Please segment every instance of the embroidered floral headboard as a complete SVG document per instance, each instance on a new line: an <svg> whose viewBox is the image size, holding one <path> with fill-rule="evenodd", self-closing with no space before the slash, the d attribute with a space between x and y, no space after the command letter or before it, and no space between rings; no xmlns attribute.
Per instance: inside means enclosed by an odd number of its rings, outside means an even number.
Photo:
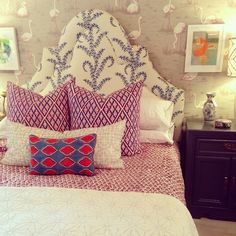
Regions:
<svg viewBox="0 0 236 236"><path fill-rule="evenodd" d="M76 76L77 84L93 91L106 95L133 82L144 79L147 87L155 94L167 100L173 101L175 105L174 108L173 121L175 122L176 130L175 137L179 137L179 132L183 117L184 99L184 91L177 88L162 78L154 68L149 58L147 50L141 46L131 46L126 33L123 28L115 18L107 12L100 10L86 10L74 17L62 31L58 46L54 48L48 48L50 55L42 60L42 65L47 64L48 67L52 66L55 73L46 75L47 83L44 82L45 87L40 93L45 94L52 90L72 76ZM37 76L29 82L31 88L37 89L37 84L43 85L39 80L40 71L38 71ZM45 69L43 79L45 78ZM51 71L50 67L47 71Z"/></svg>

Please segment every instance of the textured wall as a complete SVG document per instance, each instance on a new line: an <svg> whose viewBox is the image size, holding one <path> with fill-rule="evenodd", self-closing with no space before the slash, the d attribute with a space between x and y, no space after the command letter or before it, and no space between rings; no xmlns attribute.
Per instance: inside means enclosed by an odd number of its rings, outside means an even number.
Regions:
<svg viewBox="0 0 236 236"><path fill-rule="evenodd" d="M4 89L6 85L6 80L11 80L20 84L24 83L31 78L41 58L42 48L56 45L60 36L60 32L73 16L82 10L86 9L95 8L106 10L114 15L128 32L139 29L138 20L142 15L141 26L141 34L136 41L148 49L155 68L159 71L162 76L177 86L186 90L186 105L185 112L186 116L201 116L201 105L205 99L205 93L208 91L217 91L216 101L218 105L217 116L220 117L232 118L234 114L233 106L234 102L234 91L236 91L236 81L226 77L226 60L224 60L224 67L222 73L200 73L194 76L187 76L184 73L184 68L186 36L187 25L192 24L198 24L222 22L229 24L234 20L236 21L236 0L124 0L30 0L26 1L20 0L0 0L0 26L12 26L16 27L18 35L18 44L20 53L21 71L16 72L0 73L0 89ZM22 35L29 32L26 38ZM227 52L227 42L225 49Z"/></svg>

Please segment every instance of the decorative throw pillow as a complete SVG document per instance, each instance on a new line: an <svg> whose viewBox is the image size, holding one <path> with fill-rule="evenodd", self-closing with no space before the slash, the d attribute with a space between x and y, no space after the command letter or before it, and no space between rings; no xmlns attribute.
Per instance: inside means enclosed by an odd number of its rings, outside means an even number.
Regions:
<svg viewBox="0 0 236 236"><path fill-rule="evenodd" d="M93 157L95 149L96 141L96 134L90 134L75 138L58 139L54 139L40 138L38 136L30 135L29 140L31 153L30 168L30 174L35 175L48 175L71 174L77 174L90 176L94 175L94 162Z"/></svg>
<svg viewBox="0 0 236 236"><path fill-rule="evenodd" d="M31 127L26 126L18 123L12 122L6 119L5 125L8 127L8 131L4 134L7 139L7 150L3 157L1 161L2 164L10 165L25 166L29 166L29 162L31 157L29 150L29 143L28 139L31 134L44 138L53 138L61 139L65 138L83 136L92 133L97 133L97 142L94 155L95 167L100 168L123 168L123 162L121 158L121 140L123 136L125 128L125 121L121 121L111 125L97 128L92 128L69 131L66 131L63 133L55 131Z"/></svg>
<svg viewBox="0 0 236 236"><path fill-rule="evenodd" d="M166 143L173 144L174 124L172 121L173 110L174 106L173 102L163 99L155 95L150 91L146 88L144 88L142 93L140 105L140 142L157 143Z"/></svg>
<svg viewBox="0 0 236 236"><path fill-rule="evenodd" d="M71 129L76 129L92 127L98 127L107 125L112 124L118 121L122 120L126 120L126 127L121 146L122 151L122 155L126 155L130 156L141 151L140 147L139 138L139 120L140 102L140 98L143 86L143 81L132 84L105 97L94 92L88 91L88 90L75 85L75 80L71 80L68 84L69 106L70 110L71 124Z"/></svg>
<svg viewBox="0 0 236 236"><path fill-rule="evenodd" d="M140 129L143 130L166 130L172 127L173 125L172 118L174 105L172 101L165 100L157 96L150 91L145 87L144 88L141 96L140 107Z"/></svg>
<svg viewBox="0 0 236 236"><path fill-rule="evenodd" d="M96 145L94 159L96 168L106 168L110 169L119 168L124 168L123 160L121 158L121 141L124 134L126 123L124 120L118 122L111 125L103 126L104 127L87 128L69 131L65 131L64 134L65 137L74 137L84 135L90 133L96 133L97 135L97 143Z"/></svg>
<svg viewBox="0 0 236 236"><path fill-rule="evenodd" d="M19 123L13 122L9 121L11 120L6 119L6 126L8 130L5 136L7 139L7 150L2 160L1 161L2 164L10 165L25 166L29 166L29 163L31 156L29 149L29 140L28 140L30 135L33 134L40 137L47 138L60 138L58 139L64 138L63 133L61 132L50 130L26 126Z"/></svg>
<svg viewBox="0 0 236 236"><path fill-rule="evenodd" d="M172 128L168 129L164 131L165 130L140 130L140 142L143 143L165 143L172 144L174 143L173 138L174 130L174 126L173 124Z"/></svg>
<svg viewBox="0 0 236 236"><path fill-rule="evenodd" d="M7 87L7 103L8 109L7 116L9 120L23 124L27 126L49 129L57 131L61 131L68 130L70 127L68 104L68 98L67 94L66 85L59 87L51 93L45 97L41 95L35 93L31 91L20 87L16 85L11 82L8 82Z"/></svg>

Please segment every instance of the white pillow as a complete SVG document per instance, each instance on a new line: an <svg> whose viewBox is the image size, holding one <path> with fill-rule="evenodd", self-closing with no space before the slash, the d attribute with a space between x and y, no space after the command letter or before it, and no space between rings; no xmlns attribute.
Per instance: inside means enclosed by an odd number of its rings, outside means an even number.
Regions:
<svg viewBox="0 0 236 236"><path fill-rule="evenodd" d="M6 124L8 131L6 134L7 142L7 151L1 161L2 164L24 166L28 166L31 156L29 149L29 135L33 134L41 138L53 138L60 139L72 137L76 137L84 135L91 133L97 133L97 140L94 157L95 163L95 167L100 168L124 168L123 161L120 159L121 155L121 140L123 136L125 128L125 121L121 121L111 125L97 128L89 128L71 131L67 131L63 133L55 131L30 127L17 123L6 120Z"/></svg>
<svg viewBox="0 0 236 236"><path fill-rule="evenodd" d="M174 123L172 122L172 118L174 106L173 102L163 99L157 96L150 91L145 87L144 87L141 98L140 109L140 142L157 143L166 143L173 144L174 127Z"/></svg>
<svg viewBox="0 0 236 236"><path fill-rule="evenodd" d="M173 144L173 136L174 130L174 126L173 124L172 128L165 130L167 131L151 130L140 130L140 142L143 143L164 143Z"/></svg>
<svg viewBox="0 0 236 236"><path fill-rule="evenodd" d="M163 130L165 131L173 126L172 119L173 110L174 106L173 102L165 100L157 96L150 91L145 87L144 86L143 91L141 96L140 109L140 129L143 130Z"/></svg>

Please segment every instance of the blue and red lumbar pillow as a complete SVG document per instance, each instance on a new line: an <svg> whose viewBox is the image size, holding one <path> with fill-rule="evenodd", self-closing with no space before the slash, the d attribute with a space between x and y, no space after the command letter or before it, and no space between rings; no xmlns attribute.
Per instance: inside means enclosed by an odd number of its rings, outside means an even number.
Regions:
<svg viewBox="0 0 236 236"><path fill-rule="evenodd" d="M84 136L73 138L59 139L45 138L41 138L34 135L29 135L29 141L31 153L30 168L30 174L35 175L49 175L72 174L77 174L90 176L94 175L94 157L93 159L96 143L96 134L90 134Z"/></svg>

